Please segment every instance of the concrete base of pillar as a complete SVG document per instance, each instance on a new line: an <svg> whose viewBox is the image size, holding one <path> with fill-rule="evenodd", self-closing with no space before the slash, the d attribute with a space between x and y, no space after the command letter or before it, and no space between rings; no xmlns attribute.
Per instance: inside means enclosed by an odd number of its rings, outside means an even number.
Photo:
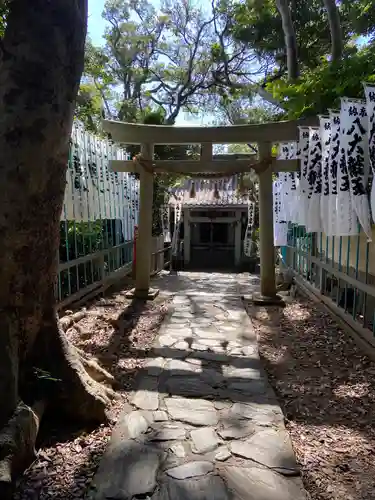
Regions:
<svg viewBox="0 0 375 500"><path fill-rule="evenodd" d="M135 288L132 289L125 294L126 298L131 299L149 300L153 300L157 297L159 293L158 289L149 288L148 290L138 290Z"/></svg>
<svg viewBox="0 0 375 500"><path fill-rule="evenodd" d="M255 293L252 295L241 296L242 300L251 302L256 305L267 306L275 306L284 307L285 305L285 301L279 295L271 296L264 296L259 293Z"/></svg>

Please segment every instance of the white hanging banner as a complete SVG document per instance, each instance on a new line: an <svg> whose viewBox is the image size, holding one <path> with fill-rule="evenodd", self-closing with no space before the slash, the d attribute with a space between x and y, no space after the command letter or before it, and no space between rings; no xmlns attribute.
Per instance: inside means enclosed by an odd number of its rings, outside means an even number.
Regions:
<svg viewBox="0 0 375 500"><path fill-rule="evenodd" d="M278 176L279 190L278 188L279 204L279 211L278 215L279 219L279 222L285 222L289 221L289 213L290 211L288 187L289 189L288 174L286 173L279 173Z"/></svg>
<svg viewBox="0 0 375 500"><path fill-rule="evenodd" d="M320 212L322 224L322 229L327 235L329 230L329 176L330 172L329 166L331 134L331 124L329 116L320 116L320 133L322 149L322 190L320 204Z"/></svg>
<svg viewBox="0 0 375 500"><path fill-rule="evenodd" d="M307 220L308 204L308 196L309 184L307 178L308 169L309 147L309 127L299 127L299 155L301 166L300 181L299 206L299 210L297 223L300 225L305 225Z"/></svg>
<svg viewBox="0 0 375 500"><path fill-rule="evenodd" d="M371 193L370 200L372 216L372 219L375 223L375 184L374 180L375 174L375 85L365 83L364 87L366 99L366 104L368 119L368 124L369 158L372 169L373 177Z"/></svg>
<svg viewBox="0 0 375 500"><path fill-rule="evenodd" d="M293 141L289 142L284 142L279 144L278 149L277 155L277 159L282 160L296 159L297 155L297 151L298 145L296 141Z"/></svg>
<svg viewBox="0 0 375 500"><path fill-rule="evenodd" d="M248 217L244 240L243 242L244 248L244 255L248 257L250 257L251 256L253 240L252 239L252 235L254 222L255 210L255 202L251 201L249 196L248 201Z"/></svg>
<svg viewBox="0 0 375 500"><path fill-rule="evenodd" d="M290 174L295 174L293 173L284 173L279 175L282 180L280 191L281 199L282 216L283 220L288 222L292 220L294 213L294 209L295 199L294 195L295 191L293 191L293 184L295 186L295 182L293 183L294 179Z"/></svg>
<svg viewBox="0 0 375 500"><path fill-rule="evenodd" d="M280 178L279 175L277 180L273 182L273 197L274 219L274 246L287 246L287 238L288 226L287 221L283 220L282 207L281 192L282 184L284 177ZM262 228L259 229L262 230Z"/></svg>
<svg viewBox="0 0 375 500"><path fill-rule="evenodd" d="M371 241L371 227L369 202L367 192L369 169L368 135L367 136L368 122L366 104L364 100L344 98L342 100L342 111L343 115L345 132L341 136L343 140L343 146L352 204L353 209L357 216L362 229Z"/></svg>
<svg viewBox="0 0 375 500"><path fill-rule="evenodd" d="M338 219L337 218L338 190L338 164L340 156L340 112L330 111L329 114L330 118L331 136L329 151L329 187L328 206L327 235L332 236L337 234Z"/></svg>
<svg viewBox="0 0 375 500"><path fill-rule="evenodd" d="M289 143L289 152L288 150L289 156L288 155L287 159L296 159L297 157L297 155L298 143L295 141Z"/></svg>
<svg viewBox="0 0 375 500"><path fill-rule="evenodd" d="M289 149L288 143L281 143L278 145L277 154L277 160L285 160Z"/></svg>
<svg viewBox="0 0 375 500"><path fill-rule="evenodd" d="M300 194L299 183L299 179L297 176L297 172L289 172L288 175L289 194L290 200L290 204L289 221L294 223L298 223L299 204Z"/></svg>
<svg viewBox="0 0 375 500"><path fill-rule="evenodd" d="M182 205L180 200L179 200L175 203L174 208L174 229L172 239L172 254L174 257L178 255L179 247L179 237L180 229L182 222Z"/></svg>
<svg viewBox="0 0 375 500"><path fill-rule="evenodd" d="M171 242L170 229L170 209L169 205L165 204L167 205L162 205L160 209L160 213L162 225L163 235L164 241L165 243L169 243Z"/></svg>
<svg viewBox="0 0 375 500"><path fill-rule="evenodd" d="M308 201L307 206L306 227L306 231L311 232L318 232L322 230L320 210L320 204L322 181L322 149L319 129L317 128L310 127L309 132L309 141L308 162L307 171L308 191L307 195Z"/></svg>
<svg viewBox="0 0 375 500"><path fill-rule="evenodd" d="M100 139L85 130L81 122L75 121L72 129L70 155L66 177L67 182L65 191L64 204L61 218L78 222L96 221L109 219L119 221L116 223L120 229L116 230L116 234L121 231L125 240L129 233L133 235L129 228L130 210L129 199L132 185L136 193L136 217L138 217L138 201L139 181L132 179L128 173L113 172L109 166L109 160L126 160L126 154L122 148L112 144L107 140Z"/></svg>
<svg viewBox="0 0 375 500"><path fill-rule="evenodd" d="M279 179L281 183L280 188L280 193L282 206L283 220L288 221L295 219L295 209L297 201L296 198L296 185L295 172L289 172L291 173L280 174ZM297 142L280 143L279 145L277 159L279 160L296 159L297 155Z"/></svg>
<svg viewBox="0 0 375 500"><path fill-rule="evenodd" d="M289 200L288 198L289 211L287 214L287 221L291 221L295 222L297 218L299 209L298 207L299 185L299 172L290 172L287 176L287 186L286 191L288 194ZM290 143L289 155L288 159L299 159L299 146L298 142L294 141Z"/></svg>
<svg viewBox="0 0 375 500"><path fill-rule="evenodd" d="M303 203L301 192L301 169L297 170L299 171L289 173L290 182L291 186L291 194L292 198L291 205L292 206L291 213L290 221L296 224L298 224L301 218L301 207ZM295 156L291 159L301 159L301 143L296 141Z"/></svg>
<svg viewBox="0 0 375 500"><path fill-rule="evenodd" d="M350 185L349 176L346 161L346 151L348 144L346 133L350 129L351 123L351 118L349 115L349 111L346 100L342 100L341 104L340 119L339 144L339 151L337 157L338 172L337 175L337 225L334 235L339 236L349 236L358 234L358 221L356 213L353 207Z"/></svg>

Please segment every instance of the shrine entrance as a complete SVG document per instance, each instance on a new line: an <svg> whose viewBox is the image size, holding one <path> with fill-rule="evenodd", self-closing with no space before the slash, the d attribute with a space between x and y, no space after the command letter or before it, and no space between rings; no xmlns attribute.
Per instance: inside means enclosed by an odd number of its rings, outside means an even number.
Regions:
<svg viewBox="0 0 375 500"><path fill-rule="evenodd" d="M193 215L190 221L190 259L189 268L196 269L235 269L235 222L229 221L224 217L216 217L211 221L209 217L205 217L209 220L194 221Z"/></svg>
<svg viewBox="0 0 375 500"><path fill-rule="evenodd" d="M198 270L221 270L232 271L243 268L242 264L247 260L248 254L245 250L245 240L250 237L253 229L253 219L248 217L249 209L253 205L246 192L241 191L240 175L209 177L204 175L187 178L182 184L170 190L169 208L173 213L176 224L183 226L183 234L178 241L174 240L175 256L177 261L181 263L183 269Z"/></svg>
<svg viewBox="0 0 375 500"><path fill-rule="evenodd" d="M154 173L165 172L172 174L210 174L226 176L253 171L258 175L260 267L261 280L260 293L256 300L262 302L280 302L276 293L275 272L275 256L273 226L273 192L272 177L274 172L287 172L299 169L298 160L276 159L272 153L272 144L298 140L298 126L317 126L318 120L314 117L305 120L223 127L189 127L131 124L115 121L103 121L104 130L111 135L111 139L125 145L141 145L140 152L132 161L114 160L110 162L113 171L134 172L140 175L140 206L136 266L136 284L130 296L141 299L153 299L159 292L150 288L150 280L153 197ZM212 256L214 247L213 242L217 241L216 248L221 247L222 254L230 255L231 238L229 228L219 229L214 221L203 221L211 224L198 230L199 241L205 243L205 250ZM185 159L177 160L158 160L154 158L154 145L201 144L200 160ZM257 158L239 158L235 155L218 155L214 157L213 144L239 144L257 144ZM190 221L183 220L184 230L184 240L189 239L189 244L184 246L185 258L191 249L189 233ZM226 230L226 244L221 245L225 232ZM181 214L183 208L180 203L178 210ZM212 195L217 198L216 189ZM199 252L195 247L198 259ZM237 235L242 233L237 229Z"/></svg>

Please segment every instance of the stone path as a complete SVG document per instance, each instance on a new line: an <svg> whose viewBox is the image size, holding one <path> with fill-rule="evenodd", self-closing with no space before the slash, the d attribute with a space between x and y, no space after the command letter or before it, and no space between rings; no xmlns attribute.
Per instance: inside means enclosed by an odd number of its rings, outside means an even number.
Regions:
<svg viewBox="0 0 375 500"><path fill-rule="evenodd" d="M160 284L165 292L179 290L174 297L170 312L162 326L153 354L141 376L130 407L126 409L115 429L88 496L90 500L122 500L141 499L164 500L307 500L305 495L289 437L283 422L283 415L260 363L256 339L239 295L250 284L248 276L227 274L179 273L178 277L171 277Z"/></svg>

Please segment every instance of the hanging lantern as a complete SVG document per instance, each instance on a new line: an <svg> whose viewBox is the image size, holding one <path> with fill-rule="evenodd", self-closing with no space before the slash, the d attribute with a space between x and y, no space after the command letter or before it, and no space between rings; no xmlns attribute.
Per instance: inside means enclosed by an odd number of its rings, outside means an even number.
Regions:
<svg viewBox="0 0 375 500"><path fill-rule="evenodd" d="M192 180L190 191L190 198L196 198L195 182L193 181Z"/></svg>
<svg viewBox="0 0 375 500"><path fill-rule="evenodd" d="M218 200L219 198L220 200L220 195L218 190L217 181L215 184L214 194L213 195L214 199Z"/></svg>

